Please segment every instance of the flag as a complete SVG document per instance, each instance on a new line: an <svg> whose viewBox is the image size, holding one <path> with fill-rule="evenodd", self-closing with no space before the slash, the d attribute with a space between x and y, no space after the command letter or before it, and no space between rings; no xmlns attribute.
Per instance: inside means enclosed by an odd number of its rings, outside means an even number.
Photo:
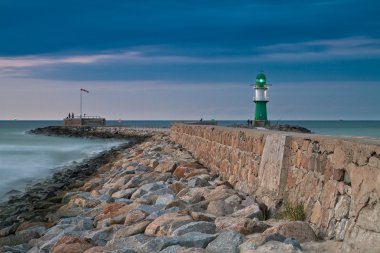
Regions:
<svg viewBox="0 0 380 253"><path fill-rule="evenodd" d="M85 92L88 93L89 93L89 91L85 89L81 88L80 90Z"/></svg>

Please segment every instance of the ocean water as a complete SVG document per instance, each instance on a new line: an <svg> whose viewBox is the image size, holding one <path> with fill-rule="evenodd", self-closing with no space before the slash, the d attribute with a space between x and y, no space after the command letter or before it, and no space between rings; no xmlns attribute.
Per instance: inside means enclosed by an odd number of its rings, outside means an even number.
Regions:
<svg viewBox="0 0 380 253"><path fill-rule="evenodd" d="M4 200L6 193L13 189L18 190L23 190L27 185L32 183L41 178L51 175L54 170L64 167L91 157L104 150L122 143L116 140L88 139L43 136L27 134L26 131L39 127L54 125L62 125L63 121L0 121L0 200ZM380 138L380 121L272 121L272 124L287 124L303 126L318 134L338 136L355 136L375 138ZM177 121L161 120L151 121L148 120L144 121L108 121L107 124L111 126L143 127L156 128L170 127L173 122L186 122L184 121ZM225 126L236 124L246 124L246 120L236 121L232 120L228 121L218 121L218 125Z"/></svg>
<svg viewBox="0 0 380 253"><path fill-rule="evenodd" d="M304 127L309 129L314 133L323 135L340 136L352 136L363 137L380 138L380 121L349 121L343 120L332 121L310 120L306 121L284 120L272 120L271 123L274 124L285 124L296 125ZM164 128L170 127L171 124L177 122L189 122L189 120L185 121L179 121L159 120L155 121L143 120L137 121L108 121L106 124L116 126L139 127L148 127L155 128L166 127ZM217 120L218 125L223 126L230 126L236 124L247 124L247 120Z"/></svg>
<svg viewBox="0 0 380 253"><path fill-rule="evenodd" d="M0 200L4 200L8 191L13 190L23 190L28 184L32 184L36 180L52 174L54 170L71 165L76 162L79 162L111 147L121 144L121 141L112 140L90 139L54 137L27 134L26 131L37 127L52 125L58 125L62 122L36 121L0 121Z"/></svg>

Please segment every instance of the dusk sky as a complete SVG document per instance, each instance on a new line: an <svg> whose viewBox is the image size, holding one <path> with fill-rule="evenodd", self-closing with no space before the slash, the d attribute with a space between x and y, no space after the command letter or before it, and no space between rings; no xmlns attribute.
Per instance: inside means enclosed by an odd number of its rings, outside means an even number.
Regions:
<svg viewBox="0 0 380 253"><path fill-rule="evenodd" d="M225 119L247 119L253 117L254 109L252 84L257 73L263 69L271 86L269 92L268 117L273 120L298 119L380 119L380 0L194 0L190 1L170 0L0 0L0 119L61 119L71 112L79 115L79 88L85 88L91 92L84 95L84 112L88 115L100 115L110 119Z"/></svg>

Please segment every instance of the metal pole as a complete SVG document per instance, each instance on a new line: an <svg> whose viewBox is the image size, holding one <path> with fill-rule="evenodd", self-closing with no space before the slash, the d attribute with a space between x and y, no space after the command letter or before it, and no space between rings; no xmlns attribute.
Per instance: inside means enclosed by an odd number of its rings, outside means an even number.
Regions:
<svg viewBox="0 0 380 253"><path fill-rule="evenodd" d="M80 119L82 119L82 90L80 90Z"/></svg>

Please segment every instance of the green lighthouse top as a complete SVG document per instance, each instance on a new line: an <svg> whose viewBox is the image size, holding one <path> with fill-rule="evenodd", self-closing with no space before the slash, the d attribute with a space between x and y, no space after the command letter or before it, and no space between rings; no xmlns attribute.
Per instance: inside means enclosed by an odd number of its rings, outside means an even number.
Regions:
<svg viewBox="0 0 380 253"><path fill-rule="evenodd" d="M256 77L256 85L257 87L264 88L266 85L266 78L265 74L261 72L262 73L259 73Z"/></svg>

